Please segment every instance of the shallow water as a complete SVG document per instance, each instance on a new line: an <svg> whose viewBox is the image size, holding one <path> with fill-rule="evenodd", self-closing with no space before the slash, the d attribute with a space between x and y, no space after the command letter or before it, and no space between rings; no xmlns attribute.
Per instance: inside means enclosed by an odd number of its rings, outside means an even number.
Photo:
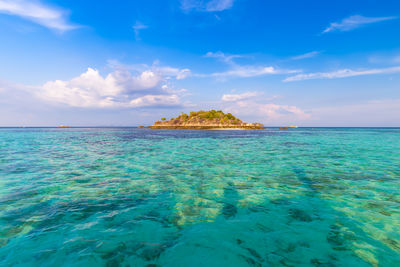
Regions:
<svg viewBox="0 0 400 267"><path fill-rule="evenodd" d="M272 129L256 131L228 131L160 130L125 128L63 128L2 128L0 132L0 266L262 266L400 266L400 129L387 129L303 128L286 130Z"/></svg>

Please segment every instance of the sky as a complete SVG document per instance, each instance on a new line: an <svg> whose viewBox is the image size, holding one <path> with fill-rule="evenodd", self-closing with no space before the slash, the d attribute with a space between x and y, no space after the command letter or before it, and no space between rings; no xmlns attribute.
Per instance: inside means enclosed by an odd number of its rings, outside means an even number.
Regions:
<svg viewBox="0 0 400 267"><path fill-rule="evenodd" d="M268 126L294 125L312 127L336 126L373 127L400 127L400 0L341 0L331 1L309 0L149 0L144 1L34 0L0 0L0 126L128 126L149 125L162 117L173 118L182 112L213 109L229 112L247 122L260 122Z"/></svg>

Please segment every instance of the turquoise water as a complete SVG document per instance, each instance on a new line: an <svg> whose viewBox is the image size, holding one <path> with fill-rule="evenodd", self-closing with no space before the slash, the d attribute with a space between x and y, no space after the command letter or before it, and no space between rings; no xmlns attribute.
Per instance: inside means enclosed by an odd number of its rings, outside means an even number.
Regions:
<svg viewBox="0 0 400 267"><path fill-rule="evenodd" d="M400 129L373 129L311 128L285 130L271 129L256 131L200 131L136 129L132 128L86 129L29 128L23 129L2 128L0 132L0 266L288 266L400 266Z"/></svg>

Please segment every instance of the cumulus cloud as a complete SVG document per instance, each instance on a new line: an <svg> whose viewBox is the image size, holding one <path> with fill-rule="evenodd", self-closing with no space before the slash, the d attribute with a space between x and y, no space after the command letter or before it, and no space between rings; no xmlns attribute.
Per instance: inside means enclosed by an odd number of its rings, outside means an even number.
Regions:
<svg viewBox="0 0 400 267"><path fill-rule="evenodd" d="M398 67L394 67L377 69L362 70L358 71L349 69L344 69L331 72L323 72L303 74L300 74L293 76L284 79L284 82L289 82L305 80L316 79L328 79L343 78L350 77L367 75L382 74L387 74L396 73L400 72L400 66L396 66Z"/></svg>
<svg viewBox="0 0 400 267"><path fill-rule="evenodd" d="M0 13L15 15L34 22L48 28L63 31L72 30L78 27L68 22L67 16L67 12L63 10L45 5L37 1L21 0L0 0Z"/></svg>
<svg viewBox="0 0 400 267"><path fill-rule="evenodd" d="M262 94L261 92L244 92L246 93L238 94L224 94L222 97L222 101L229 102L244 100L252 98L258 96Z"/></svg>
<svg viewBox="0 0 400 267"><path fill-rule="evenodd" d="M330 26L326 28L323 32L324 33L332 32L333 31L349 31L360 27L364 25L375 23L383 21L392 20L398 18L393 16L389 17L366 17L358 15L354 15L344 19L340 22L335 22L330 24Z"/></svg>
<svg viewBox="0 0 400 267"><path fill-rule="evenodd" d="M38 91L37 96L47 101L55 103L60 103L76 107L99 108L137 107L154 106L177 106L181 103L179 95L171 90L165 82L165 77L160 73L149 70L133 75L129 71L117 70L103 77L97 70L90 68L79 76L68 81L59 80L46 82Z"/></svg>
<svg viewBox="0 0 400 267"><path fill-rule="evenodd" d="M217 12L226 10L232 8L234 3L234 0L207 0L209 1L201 0L181 0L181 9L185 11L195 10L199 11L208 12Z"/></svg>

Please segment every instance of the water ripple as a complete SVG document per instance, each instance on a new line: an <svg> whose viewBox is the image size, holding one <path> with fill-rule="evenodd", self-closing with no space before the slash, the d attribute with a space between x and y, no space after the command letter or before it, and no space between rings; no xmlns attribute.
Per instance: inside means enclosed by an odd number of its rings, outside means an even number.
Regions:
<svg viewBox="0 0 400 267"><path fill-rule="evenodd" d="M272 129L256 131L187 131L122 128L52 128L0 129L0 266L7 266L198 266L206 264L212 266L400 266L400 128L382 129L306 128L287 130Z"/></svg>

